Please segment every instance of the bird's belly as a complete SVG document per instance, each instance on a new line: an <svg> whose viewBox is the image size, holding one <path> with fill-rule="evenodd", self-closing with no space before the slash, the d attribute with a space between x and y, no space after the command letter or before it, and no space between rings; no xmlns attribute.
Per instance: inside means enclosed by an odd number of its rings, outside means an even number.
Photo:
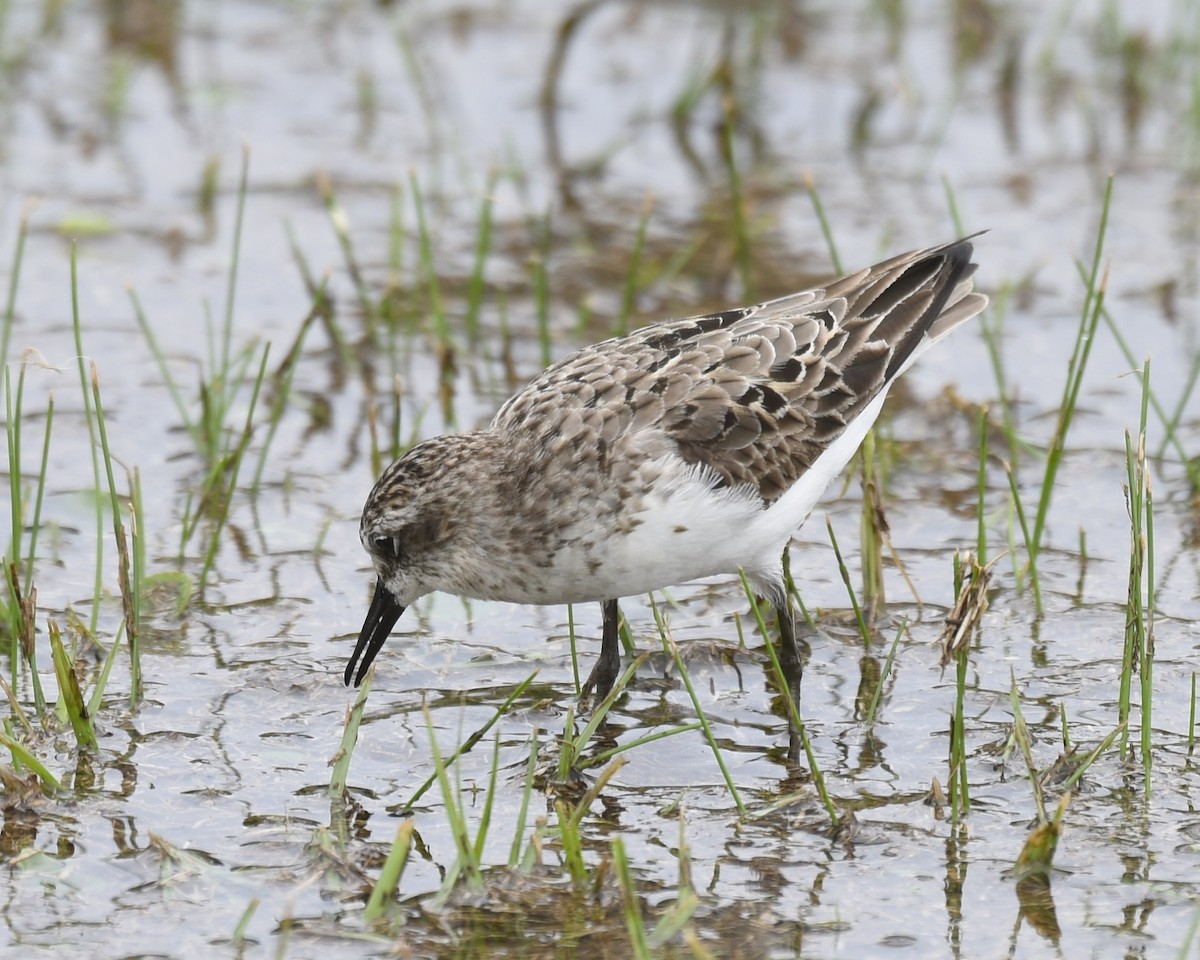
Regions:
<svg viewBox="0 0 1200 960"><path fill-rule="evenodd" d="M648 494L637 507L631 507L616 523L579 520L566 529L545 565L535 576L522 578L520 594L504 597L511 601L544 604L585 602L634 595L709 576L736 573L740 567L752 572L778 570L780 553L792 530L770 528L762 502L752 492L713 488L711 483L697 479L675 487L667 494Z"/></svg>

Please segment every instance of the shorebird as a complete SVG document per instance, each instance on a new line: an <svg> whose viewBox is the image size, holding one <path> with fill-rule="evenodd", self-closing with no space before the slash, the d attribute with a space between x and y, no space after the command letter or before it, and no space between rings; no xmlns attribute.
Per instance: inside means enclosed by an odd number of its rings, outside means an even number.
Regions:
<svg viewBox="0 0 1200 960"><path fill-rule="evenodd" d="M890 386L924 351L985 307L988 298L973 289L970 238L901 255L815 288L752 306L659 323L581 349L553 365L505 403L485 430L421 441L385 469L361 512L360 537L378 573L373 600L343 678L358 686L404 609L426 593L440 591L481 599L545 605L599 601L603 611L602 651L581 692L604 698L620 673L617 599L712 575L745 573L753 589L773 603L779 620L781 661L793 696L798 697L801 666L782 570L782 553L831 480L841 472L877 417Z"/></svg>

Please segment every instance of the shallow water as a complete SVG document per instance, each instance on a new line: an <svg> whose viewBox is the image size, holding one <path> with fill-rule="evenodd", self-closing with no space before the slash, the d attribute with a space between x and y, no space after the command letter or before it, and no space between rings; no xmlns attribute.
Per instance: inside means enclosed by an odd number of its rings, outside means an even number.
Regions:
<svg viewBox="0 0 1200 960"><path fill-rule="evenodd" d="M67 729L30 737L31 748L69 788L60 798L23 803L7 791L1 837L5 945L53 955L411 955L630 955L616 886L573 896L554 837L544 840L545 874L507 874L531 744L560 736L575 697L566 611L428 597L407 613L381 656L350 770L349 826L325 791L351 699L340 679L373 584L355 522L374 475L369 409L386 444L397 375L402 438L476 426L543 363L616 328L634 262L633 323L794 290L832 269L804 177L815 182L846 268L955 235L945 185L976 244L1020 437L1018 486L1032 514L1084 295L1074 261L1091 262L1106 174L1116 175L1105 253L1108 309L1168 412L1183 404L1178 443L1194 457L1200 424L1186 386L1197 361L1197 131L1187 112L1199 25L1186 5L904 6L893 10L765 3L732 14L721 4L118 4L90 7L27 2L0 9L0 262L8 275L22 215L29 217L8 358L12 371L28 347L20 461L27 492L35 482L49 395L55 403L36 575L40 674L53 691L46 620L92 616L97 534L95 488L71 322L70 246L75 239L84 353L96 362L121 491L138 468L151 573L200 573L210 537L220 545L204 592L176 615L171 583L159 584L142 637L145 701L130 710L128 662L119 660L98 717L100 749L79 754ZM970 653L965 714L972 812L960 825L926 796L934 779L945 785L955 681L933 646L953 597L951 555L976 543L977 403L999 423L1000 390L978 322L923 358L889 402L882 431L891 536L922 604L889 565L886 612L868 651L857 636L823 523L828 512L858 584L859 481L834 490L793 544L792 572L819 628L809 631L803 710L819 768L857 833L830 838L809 774L789 779L762 647L736 584L689 585L659 599L748 815L742 817L699 731L635 746L582 823L588 864L602 870L621 838L650 923L680 895L680 809L699 903L689 925L702 944L720 956L1179 956L1197 918L1196 770L1187 743L1200 597L1195 505L1177 449L1153 462L1156 601L1152 790L1145 796L1141 762L1103 751L1072 796L1048 888L1019 887L1008 874L1038 813L1024 760L1009 743L1015 682L1038 770L1062 753L1062 716L1082 753L1114 730L1129 568L1123 431L1138 425L1140 388L1108 327L1100 324L1054 497L1040 566L1045 615L1036 616L1001 461L1013 456L993 429L986 496L990 551L1016 550L997 563L988 612ZM206 475L125 290L133 287L192 417L222 344L242 148L249 149L249 186L232 303L232 351L270 342L269 370L282 363L313 303L299 261L332 291L332 322L309 329L276 434L268 438L269 384L225 530L204 521L178 561L183 520ZM424 707L443 754L481 726L534 670L538 676L498 725L498 782L486 840L487 893L434 902L456 850L436 786L412 811L419 838L384 926L365 926L361 908L413 793L434 771ZM694 719L692 700L659 654L614 707L606 735L619 742ZM449 399L439 403L438 345L413 187L418 186L455 363ZM490 734L454 770L475 835L494 763ZM476 335L465 322L484 192L492 196L494 229ZM121 617L112 533L104 517L99 640L111 644ZM330 183L368 302L379 307L374 336L321 191ZM648 600L622 604L641 650L661 649ZM871 728L862 721L899 621L910 617ZM575 609L582 671L598 651L599 612ZM733 185L743 201L751 271L739 273ZM220 169L211 212L200 203L206 163ZM239 431L251 404L248 386L237 393L228 422ZM724 158L721 123L731 108L735 179ZM520 841L550 812L538 790ZM15 695L31 711L33 691L24 669ZM692 955L678 935L661 952ZM1165 436L1152 412L1149 449ZM260 489L249 487L265 447Z"/></svg>

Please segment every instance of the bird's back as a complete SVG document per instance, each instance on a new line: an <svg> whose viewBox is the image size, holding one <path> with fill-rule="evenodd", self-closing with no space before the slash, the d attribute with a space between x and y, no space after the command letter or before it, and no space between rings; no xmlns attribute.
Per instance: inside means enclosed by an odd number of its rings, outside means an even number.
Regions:
<svg viewBox="0 0 1200 960"><path fill-rule="evenodd" d="M650 325L625 336L588 346L547 369L499 410L491 429L545 454L589 462L598 470L610 470L625 448L675 454L710 471L721 485L753 488L767 505L776 501L828 451L852 423L924 349L985 307L986 297L972 291L972 244L966 239L900 256L807 291L752 306Z"/></svg>

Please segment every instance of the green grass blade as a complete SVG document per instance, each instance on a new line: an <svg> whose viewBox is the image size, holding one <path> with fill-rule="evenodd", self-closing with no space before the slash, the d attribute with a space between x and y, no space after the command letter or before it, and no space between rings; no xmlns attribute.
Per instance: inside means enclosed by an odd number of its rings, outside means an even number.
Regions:
<svg viewBox="0 0 1200 960"><path fill-rule="evenodd" d="M475 853L475 847L470 840L464 812L449 781L447 762L443 760L437 740L431 712L426 704L423 710L435 772L443 797L443 807L458 855L454 867L448 872L438 899L443 900L451 892L456 877L465 871L468 888L477 891L483 888L482 865Z"/></svg>
<svg viewBox="0 0 1200 960"><path fill-rule="evenodd" d="M574 614L574 604L567 604L568 634L575 697L578 698L582 689L580 677Z"/></svg>
<svg viewBox="0 0 1200 960"><path fill-rule="evenodd" d="M976 539L975 555L980 566L987 567L987 541L986 504L988 449L988 409L984 406L980 408L978 419L979 461L977 476Z"/></svg>
<svg viewBox="0 0 1200 960"><path fill-rule="evenodd" d="M1110 748L1118 736L1123 736L1124 728L1123 723L1113 730L1091 751L1087 754L1081 762L1077 764L1069 777L1063 783L1061 788L1065 791L1071 791L1085 774L1087 770L1101 754Z"/></svg>
<svg viewBox="0 0 1200 960"><path fill-rule="evenodd" d="M35 503L30 528L30 540L26 560L25 579L27 583L33 583L33 571L41 525L41 517L49 465L49 455L55 404L54 395L51 391L48 400L41 458L35 495Z"/></svg>
<svg viewBox="0 0 1200 960"><path fill-rule="evenodd" d="M526 774L522 793L522 797L514 829L513 842L510 849L508 864L509 868L516 868L521 861L521 849L531 800L533 793L539 753L538 729L535 727L531 736L529 757L526 767Z"/></svg>
<svg viewBox="0 0 1200 960"><path fill-rule="evenodd" d="M29 229L29 223L34 203L28 202L22 212L18 227L17 238L10 268L9 280L2 323L0 330L0 369L7 368L8 354L11 337L11 332L15 317L15 308L26 241Z"/></svg>
<svg viewBox="0 0 1200 960"><path fill-rule="evenodd" d="M1058 469L1064 455L1066 439L1074 413L1098 323L1103 310L1107 271L1101 276L1101 265L1115 178L1109 176L1101 209L1101 217L1079 325L1069 365L1055 428L1049 448L1037 510L1034 521L1031 543L1035 554L1039 551Z"/></svg>
<svg viewBox="0 0 1200 960"><path fill-rule="evenodd" d="M738 164L733 133L736 125L736 96L728 87L732 85L731 70L718 70L718 81L726 87L721 98L723 113L720 127L722 152L727 172L735 258L742 287L743 302L750 302L754 299L753 294L752 251L741 172Z"/></svg>
<svg viewBox="0 0 1200 960"><path fill-rule="evenodd" d="M486 266L491 247L493 195L498 181L498 174L495 169L489 172L480 209L473 264L467 291L467 302L464 325L470 343L478 342L479 330L479 316L486 289Z"/></svg>
<svg viewBox="0 0 1200 960"><path fill-rule="evenodd" d="M826 515L826 524L830 541L834 551L840 575L848 594L860 635L865 646L869 648L871 641L871 633L862 609L853 588L848 568L840 551L830 515Z"/></svg>
<svg viewBox="0 0 1200 960"><path fill-rule="evenodd" d="M123 621L118 627L116 635L110 645L88 702L88 713L93 716L97 715L102 707L103 697L111 672L121 646L121 639L124 628Z"/></svg>
<svg viewBox="0 0 1200 960"><path fill-rule="evenodd" d="M814 785L834 829L840 824L840 817L825 784L824 777L818 764L794 698L788 693L790 689L777 653L769 639L769 634L760 607L743 569L740 576L744 591L761 635L767 640L766 647L777 687L782 692L790 722L799 734Z"/></svg>
<svg viewBox="0 0 1200 960"><path fill-rule="evenodd" d="M669 634L656 603L652 608L657 623L664 652L673 659L677 669L691 700L706 740L715 758L720 771L738 810L740 817L746 814L746 807L734 780L728 768L690 677L677 645Z"/></svg>
<svg viewBox="0 0 1200 960"><path fill-rule="evenodd" d="M475 856L481 863L484 855L484 846L489 828L495 799L499 766L499 753L500 747L499 730L493 738L494 745L492 759L489 769L489 779L483 809L481 813L479 829L476 836L475 849Z"/></svg>
<svg viewBox="0 0 1200 960"><path fill-rule="evenodd" d="M409 819L402 822L398 828L396 837L388 853L378 879L373 887L362 916L366 923L371 923L382 916L387 902L393 898L397 889L410 853L412 836L415 826L413 820Z"/></svg>
<svg viewBox="0 0 1200 960"><path fill-rule="evenodd" d="M578 822L575 820L571 809L565 801L560 799L555 801L554 806L558 824L558 835L562 850L562 856L573 884L579 889L585 889L588 883L588 870L583 855L583 842ZM587 809L581 802L576 809Z"/></svg>
<svg viewBox="0 0 1200 960"><path fill-rule="evenodd" d="M14 411L10 370L4 367L5 403L6 415L5 419L10 493L10 556L4 556L4 577L8 590L9 601L6 610L10 643L10 686L17 688L19 668L23 658L28 659L31 652L27 639L32 636L27 620L27 607L25 594L20 585L17 560L20 555L23 529L23 493L20 460L20 418Z"/></svg>
<svg viewBox="0 0 1200 960"><path fill-rule="evenodd" d="M231 943L240 956L245 943L247 929L261 902L257 896L250 900L242 914L231 936Z"/></svg>
<svg viewBox="0 0 1200 960"><path fill-rule="evenodd" d="M648 192L644 198L623 287L620 309L616 326L617 335L625 335L629 328L629 320L633 313L638 291L641 262L644 251L649 220L653 207L653 196Z"/></svg>
<svg viewBox="0 0 1200 960"><path fill-rule="evenodd" d="M908 626L908 619L904 618L898 627L889 650L882 670L863 722L865 727L869 730L874 726L878 707L883 689L892 669L899 642Z"/></svg>
<svg viewBox="0 0 1200 960"><path fill-rule="evenodd" d="M141 701L142 685L139 655L140 601L131 579L129 545L114 477L111 452L108 440L97 369L94 361L91 365L91 384L97 425L107 480L112 513L114 539L118 554L118 578L126 635L131 655L131 678L130 701L135 705Z"/></svg>
<svg viewBox="0 0 1200 960"><path fill-rule="evenodd" d="M1045 874L1050 870L1061 833L1061 822L1072 795L1066 792L1061 798L1056 808L1052 819L1048 819L1043 812L1039 823L1028 836L1017 859L1012 875L1019 881L1034 875Z"/></svg>
<svg viewBox="0 0 1200 960"><path fill-rule="evenodd" d="M240 252L248 187L248 174L250 155L250 150L248 146L243 147L236 208L226 292L220 368L226 371L229 367L231 352L233 319L240 259Z"/></svg>
<svg viewBox="0 0 1200 960"><path fill-rule="evenodd" d="M9 703L10 711L10 717L0 722L0 726L11 731L11 719L15 718L21 726L27 737L32 737L34 733L33 725L9 683L0 676L0 689Z"/></svg>
<svg viewBox="0 0 1200 960"><path fill-rule="evenodd" d="M214 563L221 539L221 535L228 520L236 490L238 477L253 431L253 420L266 371L270 348L269 343L264 346L258 371L254 384L242 432L238 443L234 449L224 460L224 466L229 469L229 477L220 506L217 521L210 540L198 581L198 589L202 594Z"/></svg>
<svg viewBox="0 0 1200 960"><path fill-rule="evenodd" d="M138 324L149 346L168 392L180 416L180 421L197 446L202 443L202 436L190 414L179 387L170 371L166 356L156 338L135 290L131 286L127 291Z"/></svg>
<svg viewBox="0 0 1200 960"><path fill-rule="evenodd" d="M1200 489L1200 460L1189 456L1178 437L1177 428L1187 406L1187 402L1195 386L1197 377L1200 373L1200 354L1194 360L1174 412L1167 413L1156 393L1143 382L1142 386L1151 409L1153 409L1164 431L1164 436L1155 457L1163 456L1168 446L1173 447L1188 477L1193 489ZM1138 365L1131 347L1120 331L1118 324L1107 307L1102 306L1101 317L1126 361L1135 371L1140 380L1144 378L1142 367ZM1077 262L1076 267L1082 281L1086 284L1088 279L1083 265Z"/></svg>
<svg viewBox="0 0 1200 960"><path fill-rule="evenodd" d="M1189 719L1187 741L1189 758L1194 753L1196 718L1197 686L1197 673L1193 671L1191 675L1191 689L1189 711Z"/></svg>
<svg viewBox="0 0 1200 960"><path fill-rule="evenodd" d="M650 733L629 741L620 743L609 749L598 753L582 761L580 765L585 769L596 766L602 766L610 760L624 753L630 752L643 745L663 739L703 729L703 725L699 720L695 722L679 725Z"/></svg>
<svg viewBox="0 0 1200 960"><path fill-rule="evenodd" d="M468 736L453 754L445 760L447 764L452 764L461 756L471 750L506 713L511 705L521 696L538 675L536 670L517 686L497 709L485 724ZM422 797L437 780L436 772L421 784L409 798L402 809L407 810L412 809Z"/></svg>
<svg viewBox="0 0 1200 960"><path fill-rule="evenodd" d="M541 364L545 367L551 364L553 357L550 322L549 261L552 246L553 232L551 213L549 209L536 225L537 233L532 258L531 268L533 272L531 282L535 299L536 315Z"/></svg>
<svg viewBox="0 0 1200 960"><path fill-rule="evenodd" d="M886 535L884 522L882 497L883 479L876 453L876 430L870 429L859 450L861 469L862 501L860 512L860 560L863 604L873 621L877 610L885 604L883 570L883 542Z"/></svg>
<svg viewBox="0 0 1200 960"><path fill-rule="evenodd" d="M631 943L631 950L634 960L651 960L651 954L644 922L629 864L622 839L618 837L612 842L612 854L618 882L622 895L626 927Z"/></svg>
<svg viewBox="0 0 1200 960"><path fill-rule="evenodd" d="M78 291L77 247L73 241L70 251L71 297L74 341L84 409L88 430L94 488L97 493L96 526L96 551L93 590L89 629L93 635L97 633L100 604L103 593L104 520L102 504L99 495L101 484L99 449L86 359L83 347Z"/></svg>
<svg viewBox="0 0 1200 960"><path fill-rule="evenodd" d="M1040 613L1042 606L1039 575L1038 570L1038 551L1033 541L1028 525L1017 485L1017 481L1011 466L1006 461L1004 465L1009 485L1011 498L1024 541L1028 558L1028 566L1031 585L1034 592L1036 610Z"/></svg>
<svg viewBox="0 0 1200 960"><path fill-rule="evenodd" d="M944 174L941 179L949 213L956 235L961 237L966 233L958 204L957 197L949 177Z"/></svg>
<svg viewBox="0 0 1200 960"><path fill-rule="evenodd" d="M12 737L5 730L0 730L0 744L9 750L15 761L19 762L36 774L39 780L39 784L44 794L51 795L62 790L61 783L27 747Z"/></svg>
<svg viewBox="0 0 1200 960"><path fill-rule="evenodd" d="M578 830L587 812L609 783L626 763L625 757L619 757L606 766L587 789L571 811L570 818L572 829Z"/></svg>
<svg viewBox="0 0 1200 960"><path fill-rule="evenodd" d="M90 714L88 713L71 660L63 645L57 624L52 620L47 623L55 672L59 687L60 701L64 708L80 749L89 751L97 749L98 745Z"/></svg>
<svg viewBox="0 0 1200 960"><path fill-rule="evenodd" d="M327 303L327 284L329 277L325 275L315 293L309 311L302 323L296 337L279 368L273 376L274 392L267 420L267 431L259 452L258 461L250 487L251 495L257 495L270 450L290 398L295 374L301 358L303 346L308 333Z"/></svg>
<svg viewBox="0 0 1200 960"><path fill-rule="evenodd" d="M347 797L348 775L353 753L366 703L374 677L374 665L368 670L356 693L352 707L348 712L340 744L331 761L332 771L328 791L329 798L333 801L344 802Z"/></svg>
<svg viewBox="0 0 1200 960"><path fill-rule="evenodd" d="M802 175L803 184L808 195L819 224L835 273L840 276L845 272L840 258L830 222L814 180L809 171L805 170Z"/></svg>
<svg viewBox="0 0 1200 960"><path fill-rule="evenodd" d="M1010 703L1014 718L1013 735L1024 759L1037 810L1039 823L1047 823L1047 818L1044 803L1044 795L1032 754L1031 741L1021 708L1019 695L1014 674L1011 678L1010 689Z"/></svg>

